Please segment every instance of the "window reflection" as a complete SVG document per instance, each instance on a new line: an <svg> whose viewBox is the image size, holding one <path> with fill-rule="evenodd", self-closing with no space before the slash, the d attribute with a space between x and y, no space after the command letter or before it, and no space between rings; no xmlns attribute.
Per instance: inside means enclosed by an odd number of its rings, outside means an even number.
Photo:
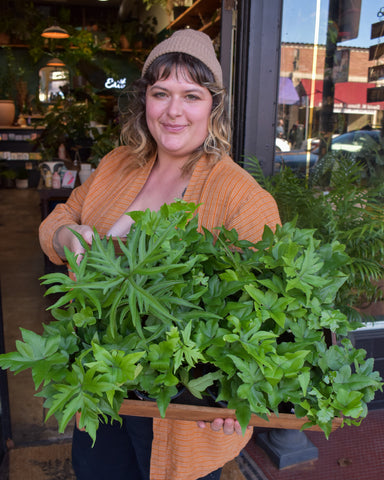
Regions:
<svg viewBox="0 0 384 480"><path fill-rule="evenodd" d="M384 42L384 37L377 39L371 39L372 24L384 20L379 14L383 6L382 0L284 0L282 26L280 76L276 138L283 138L289 143L290 152L282 152L276 147L276 164L281 165L280 158L287 164L299 164L308 172L309 165L328 148L336 137L344 133L364 129L382 129L384 124L384 103L376 92L378 87L384 88L383 74L377 78L367 73L375 66L383 65L384 75L384 55L374 59L370 56L370 47Z"/></svg>
<svg viewBox="0 0 384 480"><path fill-rule="evenodd" d="M54 103L58 96L59 97L64 98L63 87L69 83L69 70L64 67L51 67L47 66L39 69L39 98L40 102L47 103Z"/></svg>

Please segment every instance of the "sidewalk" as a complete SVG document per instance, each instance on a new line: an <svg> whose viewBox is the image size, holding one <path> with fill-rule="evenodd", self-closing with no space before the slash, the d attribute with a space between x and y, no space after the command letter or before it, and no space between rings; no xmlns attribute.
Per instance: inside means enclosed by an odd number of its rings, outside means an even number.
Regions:
<svg viewBox="0 0 384 480"><path fill-rule="evenodd" d="M345 426L333 432L327 441L323 433L309 431L305 434L318 449L319 454L317 460L279 470L272 462L268 456L257 444L254 436L245 449L245 453L254 464L256 474L248 479L257 480L384 480L384 410L372 410L359 426Z"/></svg>

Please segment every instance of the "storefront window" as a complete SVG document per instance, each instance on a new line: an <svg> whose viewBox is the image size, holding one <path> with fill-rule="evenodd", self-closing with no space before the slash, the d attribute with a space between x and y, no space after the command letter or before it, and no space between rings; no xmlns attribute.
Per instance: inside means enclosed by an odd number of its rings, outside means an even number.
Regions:
<svg viewBox="0 0 384 480"><path fill-rule="evenodd" d="M279 168L285 158L287 166L291 161L292 167L308 174L309 168L323 152L325 148L332 148L332 143L337 136L353 131L379 129L383 128L384 94L380 87L384 88L384 44L382 53L379 45L384 42L384 28L378 23L384 21L384 4L382 0L284 0L282 24L280 76L276 138L276 152L275 165Z"/></svg>

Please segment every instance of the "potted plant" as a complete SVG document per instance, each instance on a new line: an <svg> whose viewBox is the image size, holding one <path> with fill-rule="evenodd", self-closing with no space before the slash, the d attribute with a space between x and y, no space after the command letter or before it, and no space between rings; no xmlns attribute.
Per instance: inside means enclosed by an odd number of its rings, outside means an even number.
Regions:
<svg viewBox="0 0 384 480"><path fill-rule="evenodd" d="M22 168L17 170L17 174L15 182L16 184L16 188L20 189L24 189L28 188L29 184L28 179L28 172L26 168Z"/></svg>
<svg viewBox="0 0 384 480"><path fill-rule="evenodd" d="M152 48L156 43L157 37L156 29L157 25L157 18L154 16L148 16L142 19L129 15L130 16L123 21L116 22L114 21L107 25L106 29L108 38L110 38L111 44L119 54L122 48L137 50L143 49L148 50Z"/></svg>
<svg viewBox="0 0 384 480"><path fill-rule="evenodd" d="M31 0L19 0L15 2L2 2L2 6L0 24L0 31L7 34L9 41L8 43L23 45L27 44L30 38L30 33L40 19L41 15Z"/></svg>
<svg viewBox="0 0 384 480"><path fill-rule="evenodd" d="M3 45L8 45L10 42L11 36L10 34L12 30L14 21L14 17L12 15L8 15L8 11L4 11L0 19L0 44Z"/></svg>
<svg viewBox="0 0 384 480"><path fill-rule="evenodd" d="M13 125L15 117L15 94L16 72L15 58L10 47L6 47L2 46L2 56L5 62L5 66L1 69L0 80L0 126L8 126Z"/></svg>
<svg viewBox="0 0 384 480"><path fill-rule="evenodd" d="M109 125L98 128L93 127L91 130L93 139L93 143L91 147L90 157L89 155L88 161L93 167L97 167L101 159L108 153L113 149L118 146L119 142L120 126L117 124L109 124Z"/></svg>
<svg viewBox="0 0 384 480"><path fill-rule="evenodd" d="M17 174L16 170L7 167L6 162L1 162L0 165L0 182L1 188L14 188L15 186L15 181Z"/></svg>
<svg viewBox="0 0 384 480"><path fill-rule="evenodd" d="M68 39L64 39L62 43L64 50L62 57L63 61L70 70L73 75L77 75L80 73L78 67L79 62L92 62L101 48L97 43L92 32L88 30L80 28L74 29L70 29L71 35Z"/></svg>
<svg viewBox="0 0 384 480"><path fill-rule="evenodd" d="M143 0L143 3L147 11L148 10L155 6L159 6L166 11L170 19L173 17L174 20L190 6L191 6L192 2L184 0Z"/></svg>
<svg viewBox="0 0 384 480"><path fill-rule="evenodd" d="M317 424L329 435L333 418L342 416L346 424L358 423L367 413L366 405L382 386L381 379L364 351L354 349L346 337L348 331L356 327L342 312L334 308L334 298L347 277L341 270L350 260L340 242L323 243L315 239L312 230L298 229L293 223L278 227L275 234L266 226L262 241L256 244L238 240L236 232L222 229L215 243L211 232L197 233L196 205L180 201L163 207L157 212L130 212L135 222L126 240L101 238L96 234L91 248L83 242L86 252L79 266L75 256L67 250L68 265L76 277L76 282L63 273L49 274L42 278L43 284L52 285L46 292L61 295L51 308L55 320L45 326L42 335L22 329L23 342L17 341L17 351L0 356L0 366L17 372L30 368L39 396L44 397L49 416L56 415L61 432L76 411L81 411L81 424L95 440L100 415L117 420L122 403L132 389L143 390L156 399L162 417L180 383L198 398L204 395L207 387L217 382L220 398L236 409L236 416L245 430L252 412L266 418L270 412L277 412L281 402L292 402L296 416L309 418L307 426ZM323 330L330 329L341 343L328 347ZM208 368L202 376L196 378L195 369L202 364Z"/></svg>
<svg viewBox="0 0 384 480"><path fill-rule="evenodd" d="M93 130L91 126L91 122L103 117L100 98L86 88L78 88L71 91L65 91L65 98L57 98L56 102L51 106L39 124L45 128L34 142L37 147L42 153L42 159L48 161L58 156L58 150L60 145L64 144L69 155L72 161L75 161L75 156L79 157L81 162L87 161L93 144Z"/></svg>
<svg viewBox="0 0 384 480"><path fill-rule="evenodd" d="M147 11L153 7L158 5L164 9L167 9L168 8L169 0L143 0L143 3Z"/></svg>

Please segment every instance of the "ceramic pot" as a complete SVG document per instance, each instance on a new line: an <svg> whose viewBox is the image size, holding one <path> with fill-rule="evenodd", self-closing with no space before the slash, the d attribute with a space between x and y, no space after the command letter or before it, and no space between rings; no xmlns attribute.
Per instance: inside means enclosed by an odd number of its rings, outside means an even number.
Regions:
<svg viewBox="0 0 384 480"><path fill-rule="evenodd" d="M120 37L120 45L122 49L129 49L130 47L130 43L126 36L122 34Z"/></svg>
<svg viewBox="0 0 384 480"><path fill-rule="evenodd" d="M55 172L57 172L60 174L61 170L63 169L65 165L63 161L59 160L60 161L47 161L43 162L40 166L45 186L48 188L52 188L52 178Z"/></svg>
<svg viewBox="0 0 384 480"><path fill-rule="evenodd" d="M13 125L15 116L15 104L13 100L0 100L0 126L9 126Z"/></svg>

